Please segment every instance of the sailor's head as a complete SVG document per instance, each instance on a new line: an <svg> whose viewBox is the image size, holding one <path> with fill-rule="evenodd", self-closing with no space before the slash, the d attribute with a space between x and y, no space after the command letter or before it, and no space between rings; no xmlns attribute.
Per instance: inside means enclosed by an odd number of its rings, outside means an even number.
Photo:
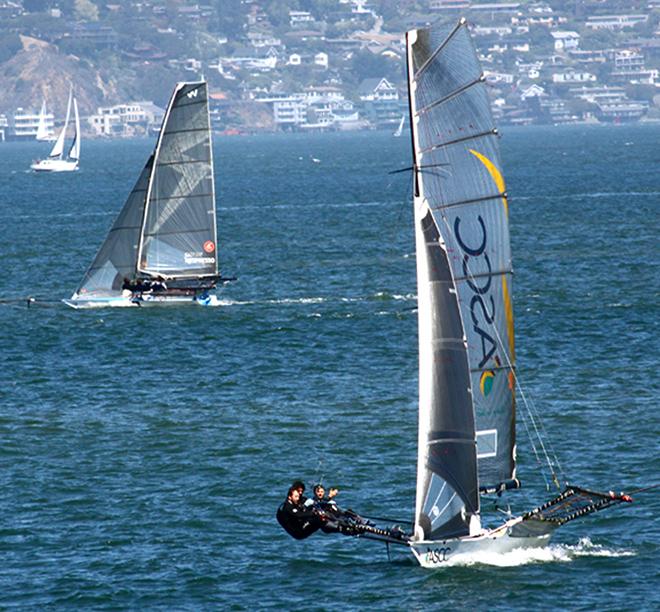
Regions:
<svg viewBox="0 0 660 612"><path fill-rule="evenodd" d="M298 490L300 495L304 494L305 489L305 485L304 484L301 480L296 480L292 483L291 487L292 489L294 488Z"/></svg>
<svg viewBox="0 0 660 612"><path fill-rule="evenodd" d="M316 484L313 488L314 497L319 500L323 499L325 494L325 490L322 484L318 483L320 484Z"/></svg>
<svg viewBox="0 0 660 612"><path fill-rule="evenodd" d="M292 502L297 504L300 500L300 496L301 494L298 488L291 486L288 492L288 499Z"/></svg>

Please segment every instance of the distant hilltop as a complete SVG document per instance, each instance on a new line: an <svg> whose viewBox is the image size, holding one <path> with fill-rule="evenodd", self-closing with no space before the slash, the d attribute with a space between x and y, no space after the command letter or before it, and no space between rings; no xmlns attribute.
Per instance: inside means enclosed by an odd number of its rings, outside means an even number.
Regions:
<svg viewBox="0 0 660 612"><path fill-rule="evenodd" d="M498 122L515 124L660 119L660 0L549 0L516 2L457 0L279 0L275 1L239 0L202 4L186 0L118 0L109 4L87 0L0 0L0 115L10 118L20 108L35 112L45 100L57 119L64 114L70 83L74 87L82 115L86 120L106 109L144 99L164 108L175 81L203 78L209 81L216 129L224 131L390 128L399 124L405 81L404 31L412 28L454 23L461 15L468 18L490 89ZM379 91L364 92L367 83L381 83Z"/></svg>

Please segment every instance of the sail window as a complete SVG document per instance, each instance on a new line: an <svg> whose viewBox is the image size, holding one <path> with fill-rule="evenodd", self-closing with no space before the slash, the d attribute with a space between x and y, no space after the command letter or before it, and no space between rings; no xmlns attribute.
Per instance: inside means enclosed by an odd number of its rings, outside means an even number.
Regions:
<svg viewBox="0 0 660 612"><path fill-rule="evenodd" d="M479 459L497 456L497 429L492 429L488 430L476 431L477 453L477 458Z"/></svg>

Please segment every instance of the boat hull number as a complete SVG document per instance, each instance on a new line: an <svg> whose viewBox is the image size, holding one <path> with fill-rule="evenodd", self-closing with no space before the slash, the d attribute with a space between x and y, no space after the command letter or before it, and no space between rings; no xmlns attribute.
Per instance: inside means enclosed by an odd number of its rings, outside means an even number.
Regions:
<svg viewBox="0 0 660 612"><path fill-rule="evenodd" d="M446 562L448 560L448 556L451 551L451 547L443 547L439 548L433 548L435 549L427 548L426 558L427 556L427 562L436 563L434 564Z"/></svg>

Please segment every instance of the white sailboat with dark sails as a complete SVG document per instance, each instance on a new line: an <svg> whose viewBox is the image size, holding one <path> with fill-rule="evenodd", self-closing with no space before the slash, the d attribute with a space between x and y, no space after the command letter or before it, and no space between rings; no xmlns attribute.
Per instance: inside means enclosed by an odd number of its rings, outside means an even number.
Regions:
<svg viewBox="0 0 660 612"><path fill-rule="evenodd" d="M557 485L557 495L548 502L519 516L508 515L490 528L481 508L481 495L500 495L521 487L516 472L516 395L519 385L515 370L514 338L507 194L500 168L497 130L493 126L486 84L464 19L448 32L422 29L407 32L408 82L413 154L414 216L418 294L419 356L418 463L413 528L408 534L397 528L380 528L367 521L340 517L340 533L407 546L421 565L430 569L465 559L473 561L488 555L547 546L554 531L566 522L631 499L626 494L600 493L568 484L560 485L558 463L541 440L539 455L545 457L549 473L548 486Z"/></svg>
<svg viewBox="0 0 660 612"><path fill-rule="evenodd" d="M30 167L36 172L69 172L78 170L79 165L81 145L80 136L80 124L77 101L73 96L72 90L70 90L67 106L66 116L64 125L48 157L44 159L35 161ZM72 107L74 115L74 133L72 142L67 153L65 153L66 136L70 119ZM47 139L47 135L42 131L38 131L37 139ZM42 129L41 117L43 117L45 109L45 101L42 109L42 113L40 117L39 130Z"/></svg>
<svg viewBox="0 0 660 612"><path fill-rule="evenodd" d="M223 281L218 272L215 193L207 82L179 82L175 88L166 111L155 149L145 165L133 189L76 292L65 303L75 308L119 307L189 304L216 306L220 303L213 291L218 283Z"/></svg>

